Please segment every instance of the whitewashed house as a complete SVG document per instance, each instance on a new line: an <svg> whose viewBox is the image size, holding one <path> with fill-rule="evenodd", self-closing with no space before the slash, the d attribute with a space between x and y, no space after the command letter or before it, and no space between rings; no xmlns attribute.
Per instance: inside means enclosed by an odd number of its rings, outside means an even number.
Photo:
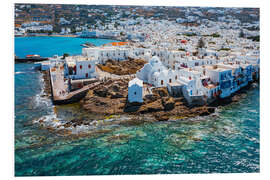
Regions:
<svg viewBox="0 0 270 180"><path fill-rule="evenodd" d="M71 79L82 79L95 78L96 76L96 65L97 61L95 60L76 60L74 61L68 62L70 68L72 65L73 69L72 73L73 72L70 76Z"/></svg>
<svg viewBox="0 0 270 180"><path fill-rule="evenodd" d="M223 98L230 96L232 92L231 89L233 79L232 74L232 69L227 69L219 67L216 66L218 65L213 65L215 66L206 66L206 75L210 77L210 78L213 82L218 84L220 87L221 92L220 97Z"/></svg>
<svg viewBox="0 0 270 180"><path fill-rule="evenodd" d="M128 89L128 101L132 103L133 102L138 102L142 103L143 101L143 81L137 78L135 78L130 81L129 80Z"/></svg>
<svg viewBox="0 0 270 180"><path fill-rule="evenodd" d="M155 86L156 87L165 87L167 86L168 76L168 70L162 63L157 56L155 56L150 59L149 63L146 63L143 68L138 71L137 72L136 74L139 79L143 80L143 82L151 84ZM171 77L173 76L172 74ZM170 73L172 73L171 71Z"/></svg>
<svg viewBox="0 0 270 180"><path fill-rule="evenodd" d="M106 47L96 47L94 48L83 48L82 51L82 55L86 57L90 57L95 59L98 60L98 63L102 63L102 64L106 62L106 61L110 59L113 60L125 60L128 58L130 51L130 50L126 48Z"/></svg>

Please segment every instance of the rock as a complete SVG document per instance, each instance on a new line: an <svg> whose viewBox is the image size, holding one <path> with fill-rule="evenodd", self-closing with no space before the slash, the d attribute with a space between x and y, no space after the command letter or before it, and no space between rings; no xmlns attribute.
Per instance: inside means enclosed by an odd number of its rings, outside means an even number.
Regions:
<svg viewBox="0 0 270 180"><path fill-rule="evenodd" d="M108 89L106 88L102 89L95 89L94 92L97 96L103 97L107 97L108 95Z"/></svg>
<svg viewBox="0 0 270 180"><path fill-rule="evenodd" d="M137 112L140 108L142 106L138 105L140 106L129 106L131 105L124 107L124 112Z"/></svg>
<svg viewBox="0 0 270 180"><path fill-rule="evenodd" d="M81 100L86 101L94 97L95 95L93 90L89 90L85 97Z"/></svg>
<svg viewBox="0 0 270 180"><path fill-rule="evenodd" d="M171 97L167 98L162 98L162 102L164 107L164 110L167 111L174 109L175 103L174 99Z"/></svg>
<svg viewBox="0 0 270 180"><path fill-rule="evenodd" d="M71 126L71 123L69 121L67 124L66 122L63 126L66 128Z"/></svg>
<svg viewBox="0 0 270 180"><path fill-rule="evenodd" d="M134 126L139 125L144 123L144 121L138 118L139 119L135 118L137 119L133 118L131 119L130 119L123 121L120 122L120 125L130 126Z"/></svg>
<svg viewBox="0 0 270 180"><path fill-rule="evenodd" d="M152 90L154 94L157 94L161 97L167 97L169 95L166 87L161 87L159 88L155 88Z"/></svg>
<svg viewBox="0 0 270 180"><path fill-rule="evenodd" d="M139 112L141 113L152 112L162 111L163 109L162 102L160 99L156 101L151 103L142 105L138 111Z"/></svg>
<svg viewBox="0 0 270 180"><path fill-rule="evenodd" d="M215 112L215 108L213 107L199 107L195 108L191 111L194 113L199 115L200 116L205 116L210 115L210 114Z"/></svg>
<svg viewBox="0 0 270 180"><path fill-rule="evenodd" d="M124 97L122 93L121 95L119 92L111 92L111 97L112 99L119 98L123 98Z"/></svg>
<svg viewBox="0 0 270 180"><path fill-rule="evenodd" d="M115 84L112 86L112 90L115 92L119 92L120 88L119 85Z"/></svg>
<svg viewBox="0 0 270 180"><path fill-rule="evenodd" d="M165 114L155 114L154 116L156 120L161 121L165 121L169 120L169 116Z"/></svg>
<svg viewBox="0 0 270 180"><path fill-rule="evenodd" d="M208 112L210 113L214 113L215 112L215 108L213 107L208 107Z"/></svg>
<svg viewBox="0 0 270 180"><path fill-rule="evenodd" d="M144 102L149 103L156 101L157 101L158 97L159 99L158 95L154 94L148 94L144 96Z"/></svg>
<svg viewBox="0 0 270 180"><path fill-rule="evenodd" d="M95 105L96 106L106 106L107 104L107 102L105 102L105 99L97 98L99 99L94 98L93 100L92 98L92 102L91 100L89 104L92 104L94 101Z"/></svg>
<svg viewBox="0 0 270 180"><path fill-rule="evenodd" d="M199 116L206 116L210 114L208 111L203 111L199 113Z"/></svg>

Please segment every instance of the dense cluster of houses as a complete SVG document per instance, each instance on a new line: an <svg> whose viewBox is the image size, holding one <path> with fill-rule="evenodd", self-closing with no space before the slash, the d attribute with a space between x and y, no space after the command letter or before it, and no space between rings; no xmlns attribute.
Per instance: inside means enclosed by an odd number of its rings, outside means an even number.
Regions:
<svg viewBox="0 0 270 180"><path fill-rule="evenodd" d="M253 63L239 60L229 60L231 61L218 60L211 64L206 65L202 65L194 66L191 62L191 66L183 67L168 68L162 64L159 58L155 56L140 70L136 74L139 79L148 84L154 87L167 87L169 92L173 96L177 96L182 95L185 97L189 104L200 105L214 101L217 97L224 98L228 97L249 83L258 78L259 72L259 68L256 62Z"/></svg>
<svg viewBox="0 0 270 180"><path fill-rule="evenodd" d="M71 56L65 58L70 79L98 78L98 73L96 73L96 64L104 64L108 59L118 61L129 59L143 59L147 61L143 68L137 71L136 78L129 83L129 91L128 100L131 102L143 102L144 93L144 84L151 88L160 87L166 87L172 96L184 96L190 104L199 104L210 103L218 97L225 98L229 96L259 77L259 42L239 36L240 32L240 28L229 28L233 25L239 25L238 22L221 22L213 24L208 21L197 27L184 26L163 20L165 21L158 21L140 22L145 26L132 25L126 28L127 33L136 32L144 36L144 41L115 42L98 47L82 48L82 54L78 56ZM251 32L256 35L258 31ZM91 35L97 35L95 31Z"/></svg>
<svg viewBox="0 0 270 180"><path fill-rule="evenodd" d="M143 92L144 84L151 88L160 87L166 87L171 95L172 96L184 96L190 104L198 104L200 105L214 101L217 97L226 98L259 77L259 58L256 52L247 56L221 56L205 53L207 51L203 50L196 56L185 56L176 51L162 50L143 48L139 48L131 47L122 42L122 46L113 46L112 44L106 47L83 48L82 55L76 56L70 56L65 58L70 79L77 79L98 78L98 74L96 72L96 64L104 64L108 59L119 61L135 57L145 59L147 62L142 69L138 70L136 74L136 78L130 81L128 88L129 90L128 100L131 102L142 102L144 97ZM202 58L202 54L206 56Z"/></svg>

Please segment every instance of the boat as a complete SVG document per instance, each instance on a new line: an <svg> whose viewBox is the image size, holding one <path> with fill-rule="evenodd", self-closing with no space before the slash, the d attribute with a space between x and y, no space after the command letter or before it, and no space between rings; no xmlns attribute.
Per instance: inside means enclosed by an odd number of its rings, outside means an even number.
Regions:
<svg viewBox="0 0 270 180"><path fill-rule="evenodd" d="M87 42L83 44L81 44L81 46L89 48L87 47L95 47L95 45L93 43Z"/></svg>
<svg viewBox="0 0 270 180"><path fill-rule="evenodd" d="M20 63L21 61L21 63L26 62L36 62L48 60L48 58L44 57L39 56L41 55L34 54L32 55L28 55L24 58L19 58L19 57L15 55L15 61L16 63Z"/></svg>

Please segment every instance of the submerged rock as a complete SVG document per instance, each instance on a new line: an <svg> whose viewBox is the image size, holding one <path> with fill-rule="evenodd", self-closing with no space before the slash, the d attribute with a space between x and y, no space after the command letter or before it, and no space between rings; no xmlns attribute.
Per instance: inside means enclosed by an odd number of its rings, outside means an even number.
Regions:
<svg viewBox="0 0 270 180"><path fill-rule="evenodd" d="M156 120L161 121L165 121L169 120L169 116L165 114L155 114L154 116Z"/></svg>
<svg viewBox="0 0 270 180"><path fill-rule="evenodd" d="M128 140L130 137L130 135L124 134L115 134L117 135L113 135L107 138L107 141L110 142L115 141L119 141Z"/></svg>

